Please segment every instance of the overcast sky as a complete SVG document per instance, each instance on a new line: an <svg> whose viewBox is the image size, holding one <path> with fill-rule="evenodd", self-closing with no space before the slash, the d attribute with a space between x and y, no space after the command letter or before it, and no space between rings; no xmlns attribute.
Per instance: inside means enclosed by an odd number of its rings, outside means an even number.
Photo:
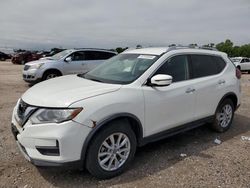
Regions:
<svg viewBox="0 0 250 188"><path fill-rule="evenodd" d="M0 47L30 48L43 49L54 47L64 47L68 48L77 47L92 47L111 48L119 46L125 47L128 46L133 47L138 44L145 46L165 46L173 43L180 44L188 44L192 43L205 44L212 42L217 43L223 41L228 38L237 44L241 44L250 43L250 0L123 0L60 0L42 0L38 1L30 0L0 0Z"/></svg>

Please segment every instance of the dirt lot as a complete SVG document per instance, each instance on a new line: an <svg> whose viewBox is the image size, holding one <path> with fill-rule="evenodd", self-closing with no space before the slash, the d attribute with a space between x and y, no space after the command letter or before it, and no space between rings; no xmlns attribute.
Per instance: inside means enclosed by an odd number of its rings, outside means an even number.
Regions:
<svg viewBox="0 0 250 188"><path fill-rule="evenodd" d="M22 65L13 65L8 62L0 62L0 187L103 187L250 187L250 140L242 140L241 136L246 136L250 137L250 75L244 74L242 80L242 84L243 96L241 108L236 113L232 128L227 133L221 134L215 133L211 131L205 126L143 147L138 149L135 159L129 170L120 176L109 180L101 181L94 178L85 171L53 168L37 168L25 160L18 150L10 129L11 116L12 110L17 100L29 87L22 79L21 75ZM214 138L219 138L223 143L219 145L214 143ZM180 157L182 153L188 155L185 157Z"/></svg>

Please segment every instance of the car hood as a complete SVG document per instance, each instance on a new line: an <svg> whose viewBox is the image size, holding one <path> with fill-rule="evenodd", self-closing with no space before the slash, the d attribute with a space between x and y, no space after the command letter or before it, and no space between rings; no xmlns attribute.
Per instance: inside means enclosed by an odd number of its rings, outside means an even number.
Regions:
<svg viewBox="0 0 250 188"><path fill-rule="evenodd" d="M121 85L115 84L109 84L97 82L89 80L79 77L76 75L68 75L64 76L45 81L34 86L27 90L22 96L22 100L27 103L34 106L49 107L66 107L70 106L74 102L92 97L105 94L119 90L121 87Z"/></svg>
<svg viewBox="0 0 250 188"><path fill-rule="evenodd" d="M55 60L43 59L38 59L40 60L32 61L31 61L25 64L25 65L29 65L29 66L40 63L50 63L55 62Z"/></svg>

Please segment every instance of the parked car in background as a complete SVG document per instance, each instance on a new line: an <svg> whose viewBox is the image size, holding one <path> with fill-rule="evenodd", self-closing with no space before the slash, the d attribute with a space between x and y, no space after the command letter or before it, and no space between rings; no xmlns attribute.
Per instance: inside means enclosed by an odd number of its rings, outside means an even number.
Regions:
<svg viewBox="0 0 250 188"><path fill-rule="evenodd" d="M235 67L226 54L218 51L189 48L174 48L152 48L128 50L106 61L99 66L85 74L75 75L69 75L53 79L40 83L26 91L18 101L13 111L12 120L12 129L17 145L26 159L39 166L51 166L74 165L80 168L85 166L90 173L99 178L111 178L123 172L131 162L134 157L137 147L202 125L206 123L217 132L225 132L231 127L235 110L240 106L240 82L241 72ZM74 58L96 57L100 55L111 56L110 52L93 50L67 50L57 55L60 63L66 66L66 70L75 72L71 64L78 63L73 61ZM44 67L41 63L35 67ZM79 72L83 71L80 64Z"/></svg>
<svg viewBox="0 0 250 188"><path fill-rule="evenodd" d="M250 58L244 57L235 57L231 58L232 61L239 70L244 71L248 71L249 75L250 73Z"/></svg>
<svg viewBox="0 0 250 188"><path fill-rule="evenodd" d="M0 51L0 60L3 61L8 60L6 59L11 59L11 55L5 53Z"/></svg>
<svg viewBox="0 0 250 188"><path fill-rule="evenodd" d="M91 70L101 63L105 60L117 55L117 53L112 51L105 50L99 49L71 49L69 50L65 50L50 57L43 58L37 61L33 61L28 63L24 66L23 73L23 77L24 81L31 83L36 83L40 81L45 80L64 75L71 74L80 74L85 73Z"/></svg>
<svg viewBox="0 0 250 188"><path fill-rule="evenodd" d="M28 62L40 59L43 56L40 54L36 54L38 53L28 51L24 51L24 52L15 53L12 57L11 60L13 64L24 64Z"/></svg>

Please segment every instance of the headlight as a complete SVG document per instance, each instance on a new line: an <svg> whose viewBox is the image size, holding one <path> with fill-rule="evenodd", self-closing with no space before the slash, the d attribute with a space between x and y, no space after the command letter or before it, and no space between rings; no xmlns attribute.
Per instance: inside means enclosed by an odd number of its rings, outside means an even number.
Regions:
<svg viewBox="0 0 250 188"><path fill-rule="evenodd" d="M75 109L40 109L35 112L30 118L31 123L34 124L51 123L60 123L65 121L70 120L76 117L82 110L82 108L77 108Z"/></svg>
<svg viewBox="0 0 250 188"><path fill-rule="evenodd" d="M44 64L45 63L36 63L38 64L31 65L29 69L37 69L41 68Z"/></svg>

